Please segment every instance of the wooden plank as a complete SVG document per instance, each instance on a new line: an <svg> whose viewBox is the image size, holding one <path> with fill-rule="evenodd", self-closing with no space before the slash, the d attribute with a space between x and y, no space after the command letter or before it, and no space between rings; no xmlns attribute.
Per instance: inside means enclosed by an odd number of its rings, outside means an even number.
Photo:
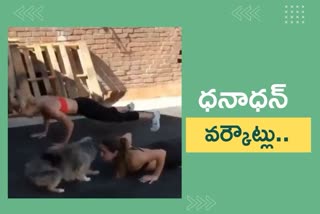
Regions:
<svg viewBox="0 0 320 214"><path fill-rule="evenodd" d="M87 46L84 42L80 42L78 52L80 60L84 73L86 73L88 75L87 84L91 94L91 96L93 95L101 97L103 96L103 94L96 76L96 74L92 61L89 50Z"/></svg>
<svg viewBox="0 0 320 214"><path fill-rule="evenodd" d="M76 77L80 78L84 78L87 77L87 74L77 74Z"/></svg>
<svg viewBox="0 0 320 214"><path fill-rule="evenodd" d="M8 48L8 56L9 60L8 65L8 79L9 95L9 103L13 100L16 93L16 88L17 88L15 75L14 70L14 68L11 54L10 47L9 45Z"/></svg>
<svg viewBox="0 0 320 214"><path fill-rule="evenodd" d="M29 75L29 80L30 78L32 79L36 78L36 77L33 65L30 58L29 51L27 48L24 48L22 49L24 58L26 63L27 71ZM32 82L31 84L35 98L36 97L42 96L41 95L37 82Z"/></svg>
<svg viewBox="0 0 320 214"><path fill-rule="evenodd" d="M50 69L52 74L56 77L55 82L55 86L57 91L57 95L65 97L67 96L67 94L64 87L63 86L63 81L62 79L63 75L61 71L52 45L48 45L46 46L47 50L46 53L48 58L50 61Z"/></svg>
<svg viewBox="0 0 320 214"><path fill-rule="evenodd" d="M35 81L40 81L44 79L43 77L37 77L33 78L28 78L29 83L30 82ZM51 75L52 76L47 76L49 77L47 78L51 80L56 79L56 77Z"/></svg>
<svg viewBox="0 0 320 214"><path fill-rule="evenodd" d="M46 43L41 43L41 46L49 46L47 45L53 46L57 46L61 45L61 44L65 46L77 48L79 44L77 43L79 42L52 42L48 43L44 42ZM30 45L26 44L26 47L32 47L33 49L34 45Z"/></svg>
<svg viewBox="0 0 320 214"><path fill-rule="evenodd" d="M72 67L71 67L67 52L65 47L63 44L59 44L58 59L63 65L64 73L66 78L64 78L65 82L66 82L66 86L68 94L68 97L73 98L77 97L78 95L75 80L74 75L72 71Z"/></svg>
<svg viewBox="0 0 320 214"><path fill-rule="evenodd" d="M17 86L20 90L23 97L28 97L32 95L30 90L28 81L27 80L27 75L22 59L20 52L17 46L11 46L10 49L11 57L16 75Z"/></svg>
<svg viewBox="0 0 320 214"><path fill-rule="evenodd" d="M41 63L41 68L40 70L44 78L43 80L46 90L47 94L52 94L52 88L50 82L48 78L48 74L45 66L45 62L43 57L41 47L39 45L35 45L34 47L34 51L38 61Z"/></svg>
<svg viewBox="0 0 320 214"><path fill-rule="evenodd" d="M67 53L69 58L70 64L72 68L73 74L75 78L75 82L78 90L78 96L85 97L86 97L90 96L90 92L86 86L85 84L81 83L81 79L78 78L78 74L80 70L81 73L81 69L82 70L80 66L81 66L79 62L79 66L78 65L77 65L74 54L71 48L70 47L66 47Z"/></svg>

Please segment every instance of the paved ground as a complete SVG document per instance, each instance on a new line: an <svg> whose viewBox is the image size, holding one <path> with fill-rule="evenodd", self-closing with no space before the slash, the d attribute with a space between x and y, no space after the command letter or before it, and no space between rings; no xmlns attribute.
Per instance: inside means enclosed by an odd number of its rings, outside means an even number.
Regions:
<svg viewBox="0 0 320 214"><path fill-rule="evenodd" d="M159 181L151 185L139 183L138 176L134 176L121 180L116 180L112 178L112 171L111 167L102 162L98 157L92 167L100 170L101 174L93 178L91 182L87 183L71 182L73 183L62 183L61 187L65 188L66 193L60 194L50 193L41 189L36 188L27 182L23 174L24 168L24 164L34 156L38 154L50 145L51 142L55 142L61 138L61 125L57 123L53 123L49 135L46 139L36 140L29 137L31 133L41 131L42 126L38 125L13 128L8 129L9 139L9 167L9 198L23 198L27 197L38 198L65 197L78 198L86 197L109 198L181 198L181 169L165 170ZM137 146L143 146L161 140L168 141L171 139L181 138L181 114L180 107L171 107L173 108L162 109L161 128L158 132L154 133L149 131L150 124L146 121L142 121L119 124L107 124L85 119L81 119L75 120L75 131L73 135L73 140L77 140L85 136L91 136L98 141L109 135L118 135L129 131L133 133L133 140Z"/></svg>

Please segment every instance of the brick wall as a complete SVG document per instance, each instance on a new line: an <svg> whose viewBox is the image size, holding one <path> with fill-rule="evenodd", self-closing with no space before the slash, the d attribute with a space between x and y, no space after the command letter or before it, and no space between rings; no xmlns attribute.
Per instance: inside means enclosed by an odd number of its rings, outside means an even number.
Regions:
<svg viewBox="0 0 320 214"><path fill-rule="evenodd" d="M181 28L171 27L129 28L85 28L81 27L77 28L40 28L32 27L28 28L22 27L13 27L8 29L8 37L17 39L22 43L36 43L66 41L73 41L84 40L93 54L104 62L114 75L127 89L132 88L151 87L159 85L172 84L180 84L181 78Z"/></svg>

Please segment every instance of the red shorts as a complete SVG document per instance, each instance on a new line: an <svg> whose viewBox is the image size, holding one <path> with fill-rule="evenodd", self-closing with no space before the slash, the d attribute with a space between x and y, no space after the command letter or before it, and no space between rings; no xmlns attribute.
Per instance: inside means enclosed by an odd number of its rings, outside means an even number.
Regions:
<svg viewBox="0 0 320 214"><path fill-rule="evenodd" d="M58 99L60 103L60 111L64 113L68 113L69 111L67 102L65 98L61 97L58 98Z"/></svg>

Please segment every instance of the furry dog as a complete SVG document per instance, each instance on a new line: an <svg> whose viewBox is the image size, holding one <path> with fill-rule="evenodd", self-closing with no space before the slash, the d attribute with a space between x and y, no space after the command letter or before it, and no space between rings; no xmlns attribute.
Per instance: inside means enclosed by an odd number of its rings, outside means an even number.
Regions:
<svg viewBox="0 0 320 214"><path fill-rule="evenodd" d="M67 181L78 180L87 182L91 180L87 175L95 175L99 174L99 171L95 171L90 169L91 163L95 160L98 151L96 146L91 137L85 137L78 141L73 143L67 144L63 146L57 147L52 147L48 149L43 153L39 156L28 162L25 166L25 174L28 179L36 186L45 187L52 192L63 193L64 189L57 187L63 179Z"/></svg>

